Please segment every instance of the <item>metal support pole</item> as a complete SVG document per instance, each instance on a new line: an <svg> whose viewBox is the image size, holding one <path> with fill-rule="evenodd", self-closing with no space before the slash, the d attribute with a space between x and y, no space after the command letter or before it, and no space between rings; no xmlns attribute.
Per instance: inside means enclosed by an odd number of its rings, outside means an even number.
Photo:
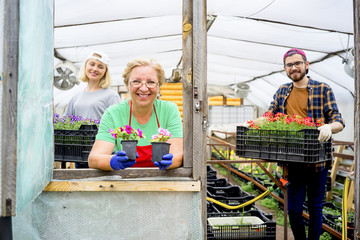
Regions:
<svg viewBox="0 0 360 240"><path fill-rule="evenodd" d="M360 191L359 187L360 177L360 150L359 139L360 117L359 113L360 111L360 99L359 92L360 70L359 66L360 48L360 7L359 0L353 0L354 18L354 43L355 55L354 59L355 63L354 86L355 99L354 106L354 143L355 179L354 184L355 182L355 197L354 201L355 209L355 216L354 214L355 226L354 239L360 239L360 221L359 217L360 203Z"/></svg>

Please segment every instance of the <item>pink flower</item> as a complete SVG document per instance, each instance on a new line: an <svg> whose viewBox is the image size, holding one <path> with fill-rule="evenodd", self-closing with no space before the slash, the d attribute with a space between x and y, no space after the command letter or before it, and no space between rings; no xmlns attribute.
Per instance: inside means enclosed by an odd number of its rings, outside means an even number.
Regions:
<svg viewBox="0 0 360 240"><path fill-rule="evenodd" d="M117 138L117 134L116 133L113 129L109 129L110 134L115 138Z"/></svg>
<svg viewBox="0 0 360 240"><path fill-rule="evenodd" d="M142 138L142 131L139 129L137 129L138 133L139 133L139 137Z"/></svg>
<svg viewBox="0 0 360 240"><path fill-rule="evenodd" d="M152 140L151 138L150 142L168 142L168 138L169 140L171 136L172 136L170 132L166 129L162 128L158 128L158 134L152 135Z"/></svg>
<svg viewBox="0 0 360 240"><path fill-rule="evenodd" d="M114 130L110 129L109 130L110 134L115 138L117 139L119 138L123 140L138 140L141 138L145 138L145 136L141 130L140 129L134 130L131 126L125 125L123 127L119 127Z"/></svg>
<svg viewBox="0 0 360 240"><path fill-rule="evenodd" d="M132 128L131 126L125 125L126 130L125 128L125 131L128 132L126 133L130 135L131 134L133 129Z"/></svg>

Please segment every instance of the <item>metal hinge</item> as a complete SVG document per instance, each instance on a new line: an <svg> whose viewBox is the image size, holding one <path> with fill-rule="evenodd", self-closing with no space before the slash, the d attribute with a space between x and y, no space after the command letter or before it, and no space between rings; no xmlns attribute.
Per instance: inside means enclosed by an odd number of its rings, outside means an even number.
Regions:
<svg viewBox="0 0 360 240"><path fill-rule="evenodd" d="M207 116L204 116L203 119L203 131L206 131L208 126Z"/></svg>

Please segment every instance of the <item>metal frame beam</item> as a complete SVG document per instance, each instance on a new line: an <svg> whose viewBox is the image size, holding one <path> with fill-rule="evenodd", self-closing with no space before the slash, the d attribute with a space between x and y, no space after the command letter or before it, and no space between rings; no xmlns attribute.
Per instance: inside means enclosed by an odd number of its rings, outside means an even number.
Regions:
<svg viewBox="0 0 360 240"><path fill-rule="evenodd" d="M360 96L359 92L360 90L359 86L360 78L359 58L360 54L360 5L359 0L353 0L354 32L354 39L355 59L354 57L355 65L355 73L354 82L355 86L354 89L355 93L354 112L354 143L355 175L355 198L354 202L355 208L355 226L354 239L360 239L360 218L359 214L360 204L360 193L359 189L360 175L360 148L359 139L360 117Z"/></svg>

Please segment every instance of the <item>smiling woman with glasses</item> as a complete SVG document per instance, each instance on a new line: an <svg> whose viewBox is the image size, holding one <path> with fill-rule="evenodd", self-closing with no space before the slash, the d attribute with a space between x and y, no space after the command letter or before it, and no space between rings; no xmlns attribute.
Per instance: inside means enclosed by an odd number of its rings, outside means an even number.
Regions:
<svg viewBox="0 0 360 240"><path fill-rule="evenodd" d="M138 80L134 80L130 82L130 85L135 88L138 88L143 86L144 84L147 88L151 89L156 88L158 84L158 82L156 81L148 80L150 81L142 82Z"/></svg>
<svg viewBox="0 0 360 240"><path fill-rule="evenodd" d="M130 99L122 102L107 109L102 118L96 140L89 156L89 167L107 170L117 170L129 167L157 167L161 170L179 167L182 165L183 155L183 133L181 116L176 104L174 103L157 99L160 90L160 86L164 84L165 74L159 63L152 59L140 58L132 61L127 64L123 74L124 82L130 95ZM140 129L147 138L138 140L137 148L137 152L139 156L135 161L128 161L125 151L121 151L121 142L116 139L109 133L109 129L115 129L124 125L128 125L135 129ZM163 155L163 160L154 163L151 161L152 155L152 148L150 142L152 135L156 135L160 127L169 130L172 136L168 141L170 144L170 154Z"/></svg>

